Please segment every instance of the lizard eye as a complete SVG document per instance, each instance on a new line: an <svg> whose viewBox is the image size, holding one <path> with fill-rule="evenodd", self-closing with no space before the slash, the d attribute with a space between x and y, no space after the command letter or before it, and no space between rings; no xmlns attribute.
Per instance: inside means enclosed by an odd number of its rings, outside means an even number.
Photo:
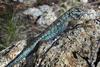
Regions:
<svg viewBox="0 0 100 67"><path fill-rule="evenodd" d="M78 8L74 8L74 10L73 8L71 12L70 10L70 16L74 19L80 19L82 15L82 11L83 13L82 9Z"/></svg>

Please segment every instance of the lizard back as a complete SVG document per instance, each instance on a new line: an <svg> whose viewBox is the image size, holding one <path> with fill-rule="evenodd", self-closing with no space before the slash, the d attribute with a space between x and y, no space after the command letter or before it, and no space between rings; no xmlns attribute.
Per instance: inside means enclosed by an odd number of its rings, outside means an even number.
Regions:
<svg viewBox="0 0 100 67"><path fill-rule="evenodd" d="M24 48L20 54L19 55L18 54L16 58L9 63L6 67L11 67L15 64L19 62L24 58L26 58L29 53L33 51L39 41L46 40L48 40L56 37L61 34L65 29L66 31L66 29L68 26L69 21L73 20L74 18L74 20L79 19L81 18L79 17L81 17L85 14L81 13L84 11L82 9L75 7L73 8L72 8L66 12L62 15L56 20L47 28L46 29L46 30L42 32L39 36L37 36L35 40L33 40L31 45L28 47Z"/></svg>

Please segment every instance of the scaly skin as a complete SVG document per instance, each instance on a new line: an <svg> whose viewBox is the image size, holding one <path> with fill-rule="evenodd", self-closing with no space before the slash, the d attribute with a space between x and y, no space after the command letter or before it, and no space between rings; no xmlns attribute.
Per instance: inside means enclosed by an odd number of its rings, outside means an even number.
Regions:
<svg viewBox="0 0 100 67"><path fill-rule="evenodd" d="M33 40L31 45L28 47L24 48L20 54L5 67L13 67L15 63L16 64L20 62L20 61L28 56L28 54L32 52L36 46L39 41L43 41L48 40L55 38L63 32L65 31L68 26L69 21L73 20L74 18L74 20L79 19L85 14L81 13L83 12L83 10L77 7L76 8L72 8L66 12L56 20L44 31L37 37Z"/></svg>

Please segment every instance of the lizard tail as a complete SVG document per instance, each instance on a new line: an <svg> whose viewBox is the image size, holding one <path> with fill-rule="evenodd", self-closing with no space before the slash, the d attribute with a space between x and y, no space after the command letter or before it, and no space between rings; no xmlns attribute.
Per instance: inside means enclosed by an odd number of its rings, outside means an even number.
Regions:
<svg viewBox="0 0 100 67"><path fill-rule="evenodd" d="M9 63L4 67L12 67L16 64L20 62L22 60L26 58L29 54L30 53L33 51L37 44L40 40L40 38L35 38L32 44L33 45L31 45L28 47L24 48L20 54L18 55L16 55L18 56Z"/></svg>

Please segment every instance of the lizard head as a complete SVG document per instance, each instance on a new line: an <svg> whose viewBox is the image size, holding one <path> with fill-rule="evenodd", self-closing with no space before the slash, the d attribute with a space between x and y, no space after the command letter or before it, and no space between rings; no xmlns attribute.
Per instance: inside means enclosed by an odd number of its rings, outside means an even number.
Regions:
<svg viewBox="0 0 100 67"><path fill-rule="evenodd" d="M72 7L69 11L69 13L70 17L76 20L76 19L80 19L84 14L84 10L83 9L78 7L74 7L73 9Z"/></svg>

